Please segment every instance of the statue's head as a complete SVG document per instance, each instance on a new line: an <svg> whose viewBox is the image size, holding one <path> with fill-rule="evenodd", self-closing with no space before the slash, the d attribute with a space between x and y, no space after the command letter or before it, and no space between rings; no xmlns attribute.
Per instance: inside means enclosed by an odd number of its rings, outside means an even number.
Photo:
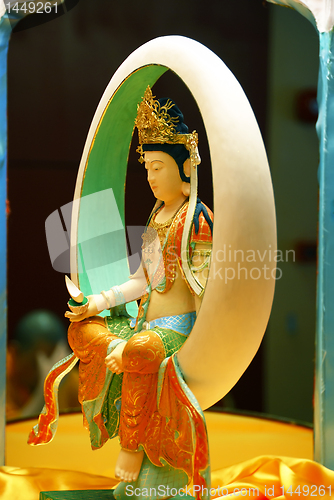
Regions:
<svg viewBox="0 0 334 500"><path fill-rule="evenodd" d="M182 144L174 144L164 143L158 144L149 143L141 145L143 152L148 151L161 151L170 155L174 159L178 166L180 176L183 182L189 182L190 178L186 176L184 170L184 163L189 157L189 150ZM167 98L162 98L157 101L160 105L160 109L164 109L167 103L172 105L168 111L169 117L178 120L175 124L175 134L188 134L188 128L184 121L184 116L174 101Z"/></svg>
<svg viewBox="0 0 334 500"><path fill-rule="evenodd" d="M188 127L184 122L184 118L182 113L174 101L167 98L162 98L156 101L149 86L147 87L142 101L139 105L136 121L135 123L138 129L139 143L137 150L141 155L139 162L144 162L143 153L147 151L160 151L168 154L174 159L178 167L180 176L183 182L190 182L190 178L185 174L184 165L186 161L197 149L198 137L195 131L191 134L188 133ZM196 165L200 162L196 160Z"/></svg>

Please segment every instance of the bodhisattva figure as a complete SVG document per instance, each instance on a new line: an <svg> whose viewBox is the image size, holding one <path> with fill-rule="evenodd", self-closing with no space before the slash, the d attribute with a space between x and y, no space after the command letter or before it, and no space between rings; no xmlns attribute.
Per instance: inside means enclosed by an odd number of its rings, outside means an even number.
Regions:
<svg viewBox="0 0 334 500"><path fill-rule="evenodd" d="M211 255L213 214L197 197L197 190L190 181L199 161L196 132L189 134L181 112L173 101L167 98L155 100L149 86L139 107L135 124L138 130L140 162L144 164L149 184L157 201L148 221L143 237L142 264L138 270L127 282L95 295L90 295L84 312L76 313L76 307L64 314L71 322L68 332L68 340L76 358L80 358L79 371L79 400L82 406L85 425L89 428L92 448L99 448L110 438L119 436L121 448L114 473L122 482L115 492L115 496L129 498L124 492L128 483L144 486L159 484L159 472L165 470L160 481L166 481L166 471L175 478L167 481L172 486L185 486L192 478L196 484L207 474L208 463L205 425L196 401L182 379L175 355L191 333L201 301ZM37 444L52 439L51 406L47 400L63 373L70 370L71 359L50 373L50 383L45 385L46 406L29 438L30 444ZM137 318L129 318L124 307L125 303L141 298ZM96 315L105 309L110 309L110 315L103 318Z"/></svg>

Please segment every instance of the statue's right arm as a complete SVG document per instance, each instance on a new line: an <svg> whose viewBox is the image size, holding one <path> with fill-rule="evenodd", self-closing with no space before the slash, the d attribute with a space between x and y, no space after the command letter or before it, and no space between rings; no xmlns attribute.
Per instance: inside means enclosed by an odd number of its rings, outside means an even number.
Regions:
<svg viewBox="0 0 334 500"><path fill-rule="evenodd" d="M117 287L113 287L109 290L103 291L99 294L89 295L87 296L88 302L88 307L86 311L80 314L76 314L75 312L67 311L66 310L65 317L69 318L71 322L78 322L95 315L106 309L110 309L122 303L127 303L136 300L142 296L145 291L146 285L146 278L141 264L135 274L131 275L129 280Z"/></svg>

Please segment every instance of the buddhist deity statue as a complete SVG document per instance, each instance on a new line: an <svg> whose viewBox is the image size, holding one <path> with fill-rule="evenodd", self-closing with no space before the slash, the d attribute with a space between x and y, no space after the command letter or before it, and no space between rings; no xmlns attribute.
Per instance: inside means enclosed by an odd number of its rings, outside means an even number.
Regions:
<svg viewBox="0 0 334 500"><path fill-rule="evenodd" d="M55 388L61 379L79 358L79 397L86 427L89 429L92 449L100 448L108 439L119 436L121 448L114 475L121 481L114 494L116 498L128 498L136 486L136 498L145 498L139 490L154 485L182 488L192 481L203 486L208 484L209 463L206 433L203 415L194 397L184 381L177 360L177 353L191 333L204 291L211 254L213 222L213 214L197 197L196 167L200 162L197 145L199 140L196 132L189 133L180 110L170 98L156 100L148 86L139 107L135 124L138 130L140 160L156 202L147 223L143 238L141 265L128 281L98 294L90 295L79 305L71 300L65 316L70 319L68 338L73 354L55 366L48 376L45 387L46 406L29 438L30 444L39 444L52 439L53 414L51 408L55 406L56 393ZM141 299L137 317L129 317L124 304ZM97 314L107 309L111 314L103 318Z"/></svg>

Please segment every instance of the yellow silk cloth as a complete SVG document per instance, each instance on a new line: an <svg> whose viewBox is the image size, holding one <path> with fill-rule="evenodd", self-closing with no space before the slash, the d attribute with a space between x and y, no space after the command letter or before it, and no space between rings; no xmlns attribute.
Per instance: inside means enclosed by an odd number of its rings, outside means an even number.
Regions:
<svg viewBox="0 0 334 500"><path fill-rule="evenodd" d="M110 478L79 472L42 468L17 468L8 466L0 467L0 496L1 500L39 500L39 495L40 491L76 490L88 489L108 489L113 487L118 482Z"/></svg>
<svg viewBox="0 0 334 500"><path fill-rule="evenodd" d="M208 430L212 471L213 498L228 498L227 493L232 494L231 498L277 498L284 499L314 497L328 499L334 496L334 473L312 461L313 437L311 429L291 424L266 419L221 413L205 412ZM32 426L36 424L37 419L8 424L6 430L6 467L0 468L0 500L38 500L40 491L75 489L108 489L117 483L112 477L119 448L116 439L109 441L101 450L91 451L87 431L83 428L81 414L61 415L57 433L53 442L46 446L30 447L26 444L28 434ZM258 488L259 494L255 491L251 488Z"/></svg>
<svg viewBox="0 0 334 500"><path fill-rule="evenodd" d="M311 497L327 499L331 499L334 487L334 472L310 460L296 459L285 457L268 457L262 456L212 473L212 498L234 498L243 497L263 499L291 499ZM17 468L4 466L0 468L0 499L5 500L39 500L39 491L62 490L103 489L113 488L117 483L115 479L79 472L40 468ZM192 493L191 487L188 493Z"/></svg>

